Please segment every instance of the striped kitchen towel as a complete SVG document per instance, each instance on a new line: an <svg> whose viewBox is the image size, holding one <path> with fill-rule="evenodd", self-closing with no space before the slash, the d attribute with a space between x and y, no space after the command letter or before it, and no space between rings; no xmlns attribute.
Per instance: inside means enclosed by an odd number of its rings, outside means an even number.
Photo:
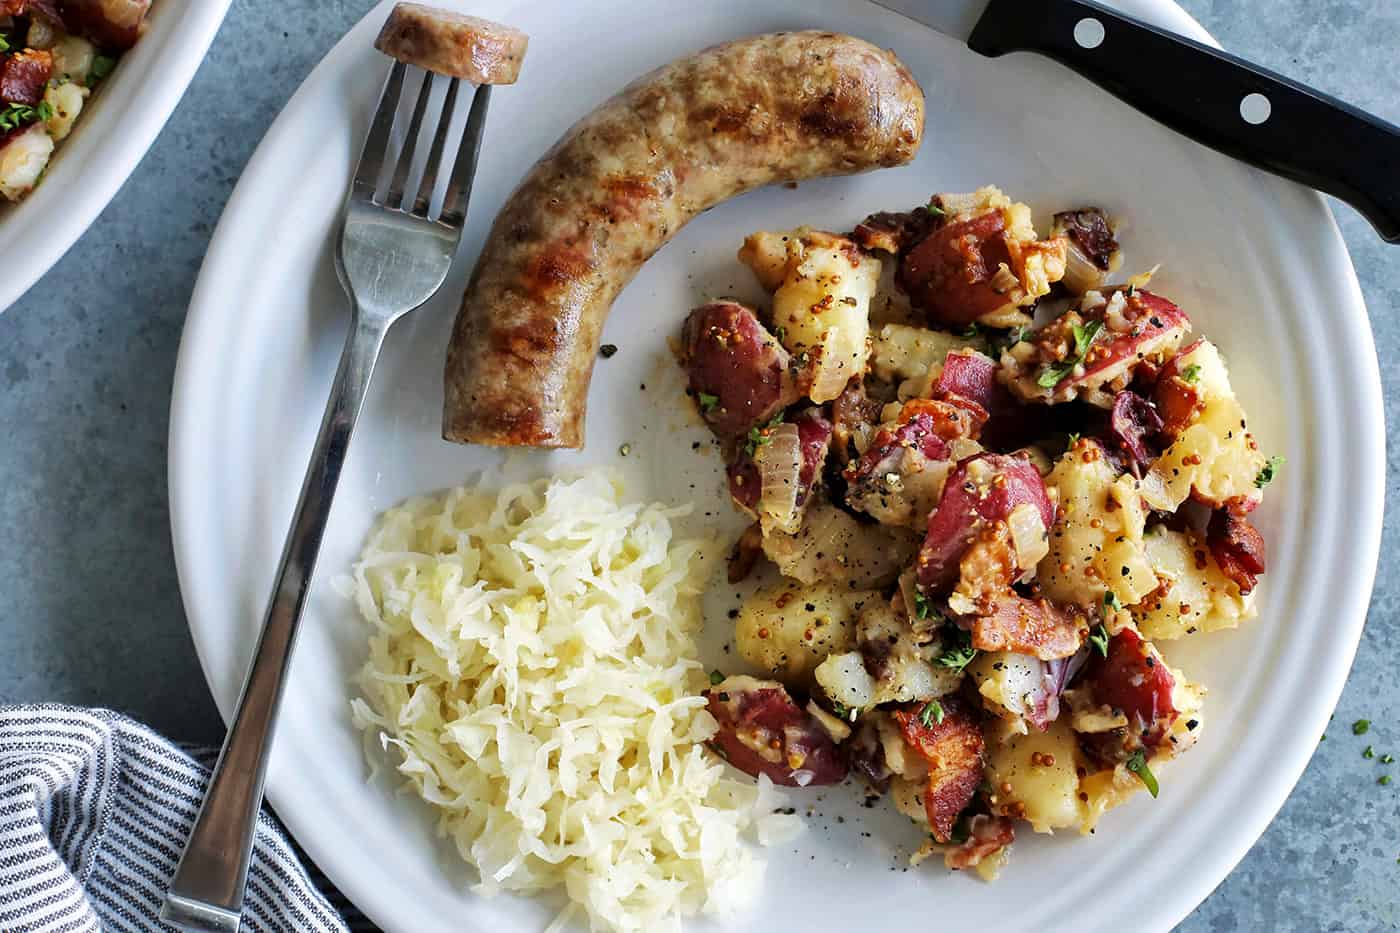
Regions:
<svg viewBox="0 0 1400 933"><path fill-rule="evenodd" d="M171 928L157 921L159 909L202 798L209 771L183 751L135 721L112 711L53 705L0 706L0 931L144 931ZM347 923L308 876L289 841L266 810L260 818L241 928L248 931L347 931Z"/></svg>

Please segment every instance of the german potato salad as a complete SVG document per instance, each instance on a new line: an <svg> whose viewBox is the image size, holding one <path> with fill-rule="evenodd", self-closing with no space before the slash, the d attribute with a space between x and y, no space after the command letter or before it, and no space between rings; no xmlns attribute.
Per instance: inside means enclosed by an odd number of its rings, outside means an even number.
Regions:
<svg viewBox="0 0 1400 933"><path fill-rule="evenodd" d="M810 229L752 234L737 254L771 297L761 309L722 299L691 311L678 347L690 395L723 450L733 504L754 520L730 558L730 578L741 579L763 558L781 574L738 610L733 641L751 673L715 673L706 701L721 727L710 747L736 768L792 787L831 785L856 775L927 831L917 861L939 853L947 866L996 876L1018 829L1090 831L1104 812L1141 790L1157 796L1164 764L1190 747L1201 731L1204 688L1165 661L1156 644L1236 626L1254 614L1252 595L1265 563L1264 541L1249 519L1280 463L1258 449L1217 347L1191 335L1189 312L1150 288L1150 271L1113 284L1121 260L1113 220L1095 207L1058 212L1042 237L1027 206L988 186L970 194L940 194L912 212L876 213L845 235Z"/></svg>

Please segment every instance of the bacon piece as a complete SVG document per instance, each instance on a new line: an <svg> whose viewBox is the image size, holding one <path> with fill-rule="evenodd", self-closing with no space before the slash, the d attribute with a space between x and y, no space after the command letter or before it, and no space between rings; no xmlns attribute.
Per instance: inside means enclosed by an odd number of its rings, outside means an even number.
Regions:
<svg viewBox="0 0 1400 933"><path fill-rule="evenodd" d="M1047 529L1053 528L1055 512L1040 475L1034 465L1024 458L1007 455L984 453L962 460L948 478L938 505L929 517L926 538L916 564L919 586L925 590L937 590L951 584L956 576L961 558L977 534L989 524L1007 521L1016 506L1027 503L1037 508Z"/></svg>
<svg viewBox="0 0 1400 933"><path fill-rule="evenodd" d="M972 618L969 623L973 648L988 651L1006 651L1033 656L1043 661L1051 661L1073 656L1081 646L1081 632L1076 620L1044 599L1032 600L1010 593L997 597L987 614Z"/></svg>
<svg viewBox="0 0 1400 933"><path fill-rule="evenodd" d="M765 774L777 784L804 787L838 783L845 778L847 770L834 742L816 718L795 703L781 684L736 674L706 691L707 708L719 723L719 730L709 744L738 769L752 776Z"/></svg>
<svg viewBox="0 0 1400 933"><path fill-rule="evenodd" d="M941 722L934 716L924 717L925 704L914 704L894 711L892 715L900 727L906 743L928 763L929 782L923 799L934 839L941 843L949 843L956 818L971 802L983 777L984 740L980 723L972 709L950 695L937 701L944 713Z"/></svg>
<svg viewBox="0 0 1400 933"><path fill-rule="evenodd" d="M16 104L32 107L37 106L43 99L46 86L52 74L53 60L51 52L44 50L25 49L0 59L0 105Z"/></svg>
<svg viewBox="0 0 1400 933"><path fill-rule="evenodd" d="M1242 594L1250 593L1257 583L1257 577L1265 572L1266 553L1263 535L1247 520L1247 510L1233 504L1229 507L1215 510L1207 527L1207 543L1212 555L1224 574L1238 585Z"/></svg>
<svg viewBox="0 0 1400 933"><path fill-rule="evenodd" d="M914 242L921 238L937 218L923 207L910 212L878 212L865 218L849 236L863 249L899 254Z"/></svg>
<svg viewBox="0 0 1400 933"><path fill-rule="evenodd" d="M122 52L134 46L144 32L151 0L57 0L58 13L69 32L83 36L101 48Z"/></svg>
<svg viewBox="0 0 1400 933"><path fill-rule="evenodd" d="M700 406L701 414L718 437L729 440L740 438L754 426L768 422L798 395L789 373L790 356L751 310L734 301L719 301L692 310L683 327L682 362L689 374L689 385Z"/></svg>
<svg viewBox="0 0 1400 933"><path fill-rule="evenodd" d="M1157 435L1163 428L1163 420L1149 402L1141 396L1129 390L1124 390L1116 394L1109 416L1109 433L1116 446L1126 455L1134 476L1141 477L1141 470L1151 463L1158 454L1149 444L1149 439Z"/></svg>
<svg viewBox="0 0 1400 933"><path fill-rule="evenodd" d="M956 397L945 400L916 399L906 403L893 427L882 427L859 459L849 464L843 473L848 488L846 499L848 504L871 515L883 523L921 527L936 504L954 455L950 442L959 438L975 437L987 414L975 403Z"/></svg>
<svg viewBox="0 0 1400 933"><path fill-rule="evenodd" d="M873 436L880 419L883 405L878 399L871 399L866 396L863 380L853 379L846 389L832 402L833 448L842 459L851 459L850 453L853 443L856 450L864 450Z"/></svg>
<svg viewBox="0 0 1400 933"><path fill-rule="evenodd" d="M1180 351L1163 366L1156 380L1152 398L1163 421L1161 432L1168 440L1174 439L1192 423L1203 406L1197 387L1183 378L1180 361L1197 348L1203 342L1198 339Z"/></svg>
<svg viewBox="0 0 1400 933"><path fill-rule="evenodd" d="M861 776L872 790L883 795L888 789L890 780L894 773L887 761L877 727L871 718L867 717L862 719L850 738L840 746L845 753L850 769Z"/></svg>
<svg viewBox="0 0 1400 933"><path fill-rule="evenodd" d="M978 813L969 820L969 837L962 843L944 854L945 866L952 871L975 867L986 858L992 856L1015 841L1014 823L1009 818Z"/></svg>
<svg viewBox="0 0 1400 933"><path fill-rule="evenodd" d="M1077 210L1056 213L1053 217L1052 230L1061 233L1068 238L1083 256L1097 268L1106 272L1111 269L1113 254L1120 249L1105 214L1100 208L1085 208Z"/></svg>
<svg viewBox="0 0 1400 933"><path fill-rule="evenodd" d="M1007 298L992 287L991 281L1001 262L1011 264L1004 237L1005 223L1001 211L992 211L972 218L943 224L914 245L903 258L896 273L896 283L909 295L913 305L926 311L930 321L950 325L966 325L1007 305Z"/></svg>

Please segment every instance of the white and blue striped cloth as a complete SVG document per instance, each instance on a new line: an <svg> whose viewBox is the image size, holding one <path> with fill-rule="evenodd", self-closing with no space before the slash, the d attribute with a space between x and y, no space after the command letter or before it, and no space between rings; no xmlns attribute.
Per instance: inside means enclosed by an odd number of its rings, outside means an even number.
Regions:
<svg viewBox="0 0 1400 933"><path fill-rule="evenodd" d="M158 911L199 806L209 771L190 755L133 720L112 711L54 705L0 706L0 932L55 933L62 931L145 931L171 928L158 922ZM334 905L308 876L290 842L266 810L260 818L243 916L243 931L347 931L342 909L358 930L365 923L336 892Z"/></svg>

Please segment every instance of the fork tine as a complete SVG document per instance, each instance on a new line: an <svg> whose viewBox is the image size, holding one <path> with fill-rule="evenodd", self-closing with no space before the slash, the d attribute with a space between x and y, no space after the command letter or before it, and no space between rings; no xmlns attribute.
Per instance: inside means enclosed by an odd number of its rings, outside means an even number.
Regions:
<svg viewBox="0 0 1400 933"><path fill-rule="evenodd" d="M425 72L421 87L393 176L384 200L385 205L391 208L398 208L402 205L404 191L406 187L423 121L433 84L433 73Z"/></svg>
<svg viewBox="0 0 1400 933"><path fill-rule="evenodd" d="M372 199L387 154L392 126L402 89L406 66L396 60L387 78L370 131L363 147L352 186L352 197L368 201Z"/></svg>
<svg viewBox="0 0 1400 933"><path fill-rule="evenodd" d="M410 213L426 219L428 214L433 191L437 183L441 169L442 158L452 120L461 79L452 77L447 91L417 197L411 207Z"/></svg>
<svg viewBox="0 0 1400 933"><path fill-rule="evenodd" d="M460 228L464 223L480 153L491 92L491 85L480 85L475 91L467 123L444 199L441 222L450 226Z"/></svg>

